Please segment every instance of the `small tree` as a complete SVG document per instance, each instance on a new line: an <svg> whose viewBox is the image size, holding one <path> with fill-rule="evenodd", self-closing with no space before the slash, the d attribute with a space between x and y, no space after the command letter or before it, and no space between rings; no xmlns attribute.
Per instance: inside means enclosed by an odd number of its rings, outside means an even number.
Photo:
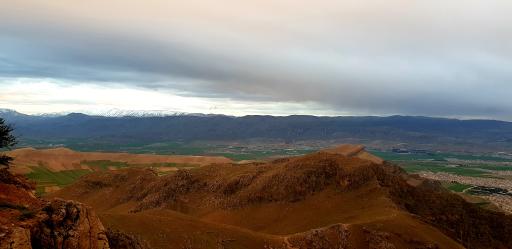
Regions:
<svg viewBox="0 0 512 249"><path fill-rule="evenodd" d="M11 149L15 144L16 146L16 139L12 134L13 128L9 125L6 124L4 120L0 117L0 150L7 149ZM9 166L9 164L12 160L12 158L6 155L0 155L0 165Z"/></svg>

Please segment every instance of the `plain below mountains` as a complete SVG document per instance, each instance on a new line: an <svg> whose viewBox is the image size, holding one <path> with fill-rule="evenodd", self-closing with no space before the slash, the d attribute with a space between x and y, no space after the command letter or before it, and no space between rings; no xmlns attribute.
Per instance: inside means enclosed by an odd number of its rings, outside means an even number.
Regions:
<svg viewBox="0 0 512 249"><path fill-rule="evenodd" d="M413 148L448 151L481 152L512 151L512 122L485 120L463 120L439 118L404 116L376 117L338 117L292 116L279 117L273 116L250 116L236 117L220 115L208 115L136 116L109 117L101 116L91 116L77 113L61 116L50 115L36 116L22 114L11 110L2 110L0 116L15 126L15 132L24 146L58 143L69 148L71 143L96 144L100 141L105 144L152 144L171 141L214 141L269 140L290 143L301 141L321 141L334 144L345 143L359 143L374 147L384 147L389 148L404 143Z"/></svg>

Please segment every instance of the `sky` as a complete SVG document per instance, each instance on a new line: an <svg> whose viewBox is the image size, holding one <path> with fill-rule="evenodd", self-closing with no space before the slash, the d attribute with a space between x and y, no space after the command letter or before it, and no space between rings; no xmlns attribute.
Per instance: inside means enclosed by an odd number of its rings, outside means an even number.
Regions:
<svg viewBox="0 0 512 249"><path fill-rule="evenodd" d="M259 114L280 115L302 114L321 115L422 115L428 116L512 120L512 0L431 0L427 1L395 0L189 0L185 1L163 0L0 0L0 108L7 108L30 114L79 112L100 113L110 110L158 111L239 115Z"/></svg>

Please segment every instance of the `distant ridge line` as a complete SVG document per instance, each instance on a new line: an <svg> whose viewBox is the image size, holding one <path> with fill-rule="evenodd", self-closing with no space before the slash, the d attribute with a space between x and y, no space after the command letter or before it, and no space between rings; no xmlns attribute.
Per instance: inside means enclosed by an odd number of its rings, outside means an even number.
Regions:
<svg viewBox="0 0 512 249"><path fill-rule="evenodd" d="M238 118L251 117L272 117L276 118L297 117L328 118L407 118L430 119L448 120L467 121L492 121L508 123L512 123L512 121L494 119L478 118L468 118L468 119L452 117L441 117L417 115L403 115L399 114L393 115L336 115L332 116L295 114L291 115L265 115L253 114L237 116L233 115L209 113L192 113L162 110L151 110L147 111L139 110L121 110L115 109L98 112L67 112L47 113L27 114L19 112L13 109L4 108L0 108L0 118L3 115L16 115L34 117L60 117L78 115L93 117L115 118L120 117L138 117L142 118L147 117L165 117L184 116L207 117L214 117L216 116Z"/></svg>

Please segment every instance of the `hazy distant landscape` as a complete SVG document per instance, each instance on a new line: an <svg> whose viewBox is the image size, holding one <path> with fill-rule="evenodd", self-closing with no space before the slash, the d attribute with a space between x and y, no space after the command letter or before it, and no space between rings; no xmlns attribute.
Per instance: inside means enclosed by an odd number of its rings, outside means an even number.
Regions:
<svg viewBox="0 0 512 249"><path fill-rule="evenodd" d="M283 145L285 149L317 149L336 144L345 143L366 144L369 148L389 151L396 148L419 150L468 153L507 154L512 147L512 123L492 120L463 120L439 118L404 116L378 117L355 117L277 116L247 116L239 117L219 115L184 115L153 117L144 117L122 116L117 117L91 116L77 113L59 116L39 116L27 115L5 109L1 115L16 128L15 133L20 139L20 146L49 147L63 146L78 150L125 151L144 153L177 154L230 153L229 148L236 147L236 143L240 142L239 150L248 145L247 152L257 152L258 145Z"/></svg>
<svg viewBox="0 0 512 249"><path fill-rule="evenodd" d="M92 116L81 114L74 114L59 116L43 116L26 115L10 110L3 110L3 117L14 126L20 142L19 146L43 149L64 147L78 151L171 155L219 156L228 158L236 162L253 161L266 161L284 157L304 155L343 143L364 144L373 154L398 165L410 173L418 174L431 179L440 180L447 189L470 196L471 201L483 205L494 204L512 212L512 154L508 152L512 145L512 123L500 121L480 120L464 120L422 117L395 116L389 117L336 117L290 116L285 117L257 116L236 117L216 115L136 116ZM181 167L175 164L163 165L152 164L148 161L145 165L133 165L123 161L107 160L86 160L79 163L89 168L55 172L33 165L29 178L40 182L39 193L44 194L46 188L55 190L73 183L81 176L98 170L133 167L168 168ZM471 191L479 186L496 188L485 191Z"/></svg>
<svg viewBox="0 0 512 249"><path fill-rule="evenodd" d="M512 249L512 0L449 0L409 1L319 0L315 1L193 0L92 0L82 1L28 0L0 1L0 249Z"/></svg>

